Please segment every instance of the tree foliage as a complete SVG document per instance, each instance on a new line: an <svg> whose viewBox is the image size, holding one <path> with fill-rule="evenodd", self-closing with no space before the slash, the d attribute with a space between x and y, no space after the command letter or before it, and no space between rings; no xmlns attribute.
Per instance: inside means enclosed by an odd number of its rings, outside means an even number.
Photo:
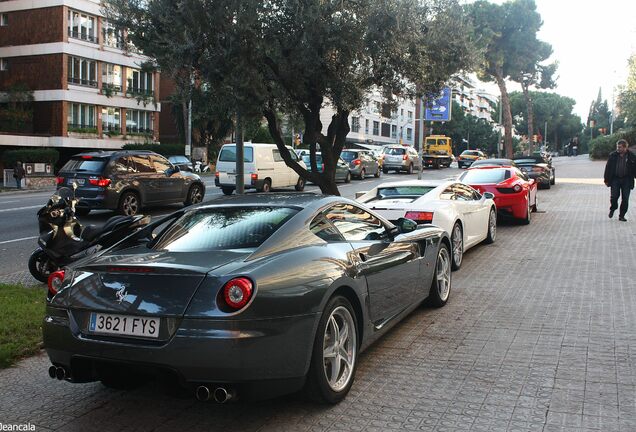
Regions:
<svg viewBox="0 0 636 432"><path fill-rule="evenodd" d="M395 1L373 0L324 0L248 2L228 0L112 0L108 13L120 26L129 28L132 41L147 54L155 57L162 70L190 71L214 92L214 102L249 119L265 117L271 135L287 164L304 178L318 184L323 192L338 194L335 182L335 166L349 130L348 114L362 107L372 89L380 89L392 100L402 97L413 97L417 94L436 94L450 76L471 65L474 52L462 9L456 0L409 0ZM303 118L303 141L312 151L312 165L316 146L320 146L325 169L323 174L314 169L309 172L293 161L285 146L279 112ZM321 113L325 106L330 106L334 112L329 124L323 127Z"/></svg>
<svg viewBox="0 0 636 432"><path fill-rule="evenodd" d="M618 104L619 117L624 123L625 127L630 128L636 128L636 53L629 58L629 64L628 79L626 85L620 89L618 100Z"/></svg>

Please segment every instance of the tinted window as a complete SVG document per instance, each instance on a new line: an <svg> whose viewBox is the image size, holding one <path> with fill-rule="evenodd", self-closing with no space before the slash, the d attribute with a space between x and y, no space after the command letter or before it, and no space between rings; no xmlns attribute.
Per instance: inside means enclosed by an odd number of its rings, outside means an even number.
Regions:
<svg viewBox="0 0 636 432"><path fill-rule="evenodd" d="M122 158L118 158L115 162L114 160L112 170L115 173L123 173L134 172L134 167L130 166L129 161L127 157L120 157Z"/></svg>
<svg viewBox="0 0 636 432"><path fill-rule="evenodd" d="M152 160L154 167L158 172L164 172L172 167L168 160L158 155L150 155L150 159Z"/></svg>
<svg viewBox="0 0 636 432"><path fill-rule="evenodd" d="M310 155L303 155L302 160L306 165L308 168L310 165ZM316 155L316 161L317 165L320 165L322 163L322 159L321 155Z"/></svg>
<svg viewBox="0 0 636 432"><path fill-rule="evenodd" d="M475 169L464 172L460 177L459 180L465 183L470 184L494 184L499 183L510 177L510 175L507 169Z"/></svg>
<svg viewBox="0 0 636 432"><path fill-rule="evenodd" d="M108 159L100 158L87 158L77 157L73 158L66 163L61 170L63 172L82 172L101 173Z"/></svg>
<svg viewBox="0 0 636 432"><path fill-rule="evenodd" d="M479 156L483 155L478 151L472 151L466 150L461 153L461 155Z"/></svg>
<svg viewBox="0 0 636 432"><path fill-rule="evenodd" d="M151 247L155 250L165 250L175 252L201 252L226 249L249 248L257 247L286 222L297 213L297 209L280 207L223 207L205 210L188 212L175 221L158 239Z"/></svg>
<svg viewBox="0 0 636 432"><path fill-rule="evenodd" d="M343 241L343 238L333 225L328 222L323 215L320 215L314 219L310 226L310 231L317 236L322 239L328 242L336 242Z"/></svg>
<svg viewBox="0 0 636 432"><path fill-rule="evenodd" d="M471 201L475 199L475 197L471 188L465 186L460 184L456 184L454 185L453 186L453 190L455 194L455 198L458 200L465 201Z"/></svg>
<svg viewBox="0 0 636 432"><path fill-rule="evenodd" d="M350 162L358 158L358 152L348 151L345 151L341 152L341 158L348 162Z"/></svg>
<svg viewBox="0 0 636 432"><path fill-rule="evenodd" d="M527 158L523 159L514 159L515 163L520 164L528 164L545 163L542 159L538 158Z"/></svg>
<svg viewBox="0 0 636 432"><path fill-rule="evenodd" d="M185 156L173 156L169 158L169 160L176 164L186 164L190 162Z"/></svg>
<svg viewBox="0 0 636 432"><path fill-rule="evenodd" d="M130 160L135 169L136 172L141 173L151 173L155 172L155 171L149 160L147 156L139 155L130 155Z"/></svg>
<svg viewBox="0 0 636 432"><path fill-rule="evenodd" d="M274 163L275 162L283 162L283 159L279 151L280 150L275 149L273 151L272 149Z"/></svg>
<svg viewBox="0 0 636 432"><path fill-rule="evenodd" d="M404 155L406 150L403 148L392 148L386 147L388 148L384 148L383 152L387 155Z"/></svg>
<svg viewBox="0 0 636 432"><path fill-rule="evenodd" d="M450 186L444 190L440 195L440 199L447 200L451 200L455 199L455 195L453 191L453 187L451 186Z"/></svg>
<svg viewBox="0 0 636 432"><path fill-rule="evenodd" d="M233 146L224 146L219 157L219 161L226 162L236 162L236 146L232 145ZM244 149L244 162L253 162L253 148L245 146Z"/></svg>
<svg viewBox="0 0 636 432"><path fill-rule="evenodd" d="M397 198L402 197L419 197L424 195L435 188L431 186L397 186L395 187L388 187L378 188L377 193L377 199Z"/></svg>
<svg viewBox="0 0 636 432"><path fill-rule="evenodd" d="M374 240L381 240L387 238L388 235L384 226L379 219L367 212L355 206L347 204L338 204L325 213L326 218L333 224L347 241Z"/></svg>

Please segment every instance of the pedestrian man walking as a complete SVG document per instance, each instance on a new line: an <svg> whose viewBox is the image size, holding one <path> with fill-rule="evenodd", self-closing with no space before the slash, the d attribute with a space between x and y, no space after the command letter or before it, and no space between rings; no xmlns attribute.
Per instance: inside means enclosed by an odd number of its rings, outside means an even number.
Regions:
<svg viewBox="0 0 636 432"><path fill-rule="evenodd" d="M615 211L618 207L618 201L620 195L621 201L619 212L619 221L626 221L625 215L628 209L628 202L630 193L634 186L634 179L636 176L636 157L632 152L628 150L628 142L624 139L619 139L616 144L616 151L611 153L606 165L604 175L604 183L611 189L609 218L613 217Z"/></svg>
<svg viewBox="0 0 636 432"><path fill-rule="evenodd" d="M18 189L21 189L21 186L22 180L25 176L25 171L23 166L22 165L21 161L17 161L14 169L13 176L14 177L16 181L16 185Z"/></svg>

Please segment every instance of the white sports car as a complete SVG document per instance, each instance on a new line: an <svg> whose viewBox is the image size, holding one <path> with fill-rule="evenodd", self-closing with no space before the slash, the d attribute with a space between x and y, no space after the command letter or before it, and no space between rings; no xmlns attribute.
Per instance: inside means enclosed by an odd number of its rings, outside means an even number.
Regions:
<svg viewBox="0 0 636 432"><path fill-rule="evenodd" d="M488 193L483 195L468 185L456 181L412 180L399 182L383 183L357 197L357 200L391 221L404 217L415 221L419 224L433 224L445 230L451 238L453 259L452 267L455 271L461 266L463 253L471 247L483 241L490 243L494 242L496 235L497 213L492 194Z"/></svg>

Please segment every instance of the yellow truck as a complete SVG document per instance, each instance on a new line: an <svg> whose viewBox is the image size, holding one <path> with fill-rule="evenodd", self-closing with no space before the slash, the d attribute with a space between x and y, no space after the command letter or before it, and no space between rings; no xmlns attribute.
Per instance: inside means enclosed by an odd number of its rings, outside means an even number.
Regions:
<svg viewBox="0 0 636 432"><path fill-rule="evenodd" d="M452 161L452 142L451 138L443 135L432 135L427 137L426 137L422 152L422 165L425 167L431 167L438 169L441 167L449 167Z"/></svg>

